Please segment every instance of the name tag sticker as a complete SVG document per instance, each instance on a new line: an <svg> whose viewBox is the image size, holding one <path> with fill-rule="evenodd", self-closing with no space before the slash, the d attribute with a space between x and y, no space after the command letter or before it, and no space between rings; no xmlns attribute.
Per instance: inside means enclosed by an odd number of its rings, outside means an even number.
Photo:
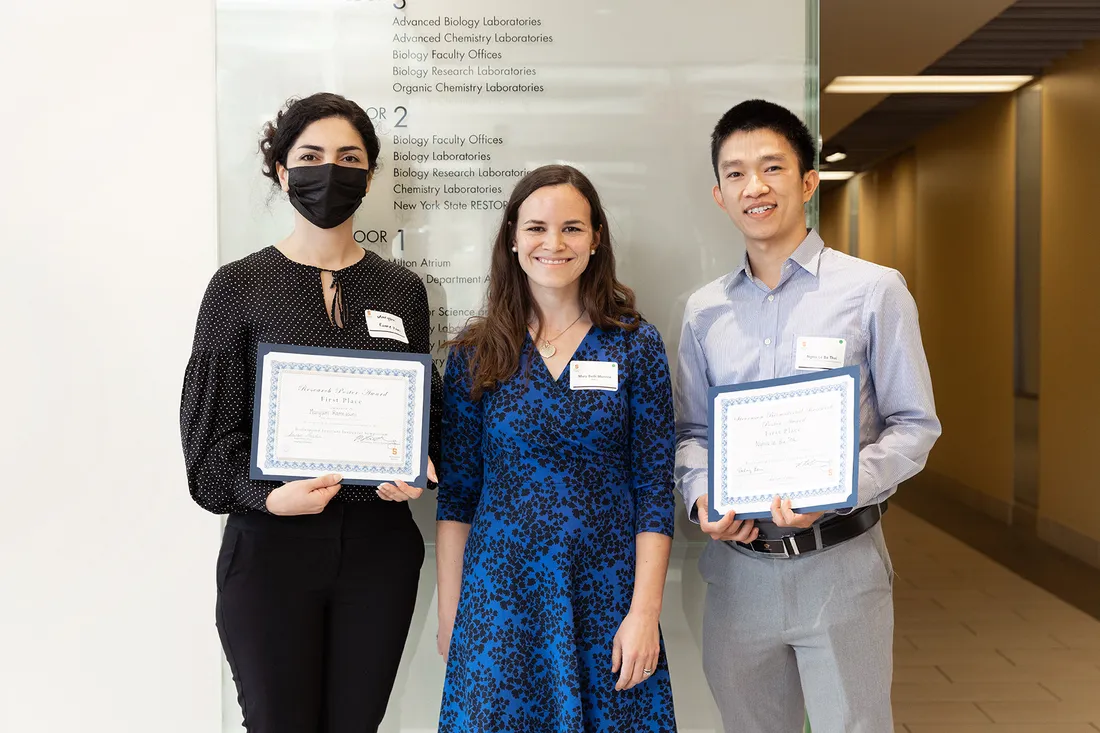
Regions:
<svg viewBox="0 0 1100 733"><path fill-rule="evenodd" d="M570 366L570 389L575 390L595 390L618 391L618 364L615 362L573 361Z"/></svg>
<svg viewBox="0 0 1100 733"><path fill-rule="evenodd" d="M375 310L366 310L365 312L369 335L375 338L386 338L399 341L408 344L409 342L406 335L402 319L398 316Z"/></svg>
<svg viewBox="0 0 1100 733"><path fill-rule="evenodd" d="M846 340L841 338L819 337L797 337L796 369L805 369L824 370L844 367L846 352Z"/></svg>

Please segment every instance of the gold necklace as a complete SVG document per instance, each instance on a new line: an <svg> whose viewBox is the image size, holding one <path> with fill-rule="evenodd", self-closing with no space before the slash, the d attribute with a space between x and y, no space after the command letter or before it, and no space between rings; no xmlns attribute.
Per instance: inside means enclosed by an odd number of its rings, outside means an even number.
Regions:
<svg viewBox="0 0 1100 733"><path fill-rule="evenodd" d="M558 339L573 327L580 319L586 311L582 310L579 316L568 326L555 337L548 340L544 338L537 347L540 354L547 359L551 358L558 352L552 342Z"/></svg>

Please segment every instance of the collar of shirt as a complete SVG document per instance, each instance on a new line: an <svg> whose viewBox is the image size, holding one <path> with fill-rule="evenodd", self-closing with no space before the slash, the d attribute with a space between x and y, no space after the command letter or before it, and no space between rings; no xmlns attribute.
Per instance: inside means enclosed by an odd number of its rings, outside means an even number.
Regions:
<svg viewBox="0 0 1100 733"><path fill-rule="evenodd" d="M818 277L821 257L825 244L815 229L809 229L805 238L788 259L780 280L775 289L778 290L792 275L791 263L796 264L803 270L814 277ZM758 283L752 273L747 251L740 266L733 273L731 284L735 287L741 280L740 275L744 274L746 281L766 290L762 283Z"/></svg>

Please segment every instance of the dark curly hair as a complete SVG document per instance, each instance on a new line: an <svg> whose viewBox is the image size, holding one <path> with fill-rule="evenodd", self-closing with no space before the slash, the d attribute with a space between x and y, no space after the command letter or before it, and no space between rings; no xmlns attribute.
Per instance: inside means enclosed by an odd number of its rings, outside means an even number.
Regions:
<svg viewBox="0 0 1100 733"><path fill-rule="evenodd" d="M259 147L263 160L262 172L276 187L280 186L277 164L286 167L290 149L306 127L319 120L336 117L344 119L358 131L363 140L368 159L369 171L373 174L377 167L380 151L380 144L373 125L365 111L354 102L334 93L317 93L304 98L288 100L284 109L279 112L274 121L269 121L264 127Z"/></svg>

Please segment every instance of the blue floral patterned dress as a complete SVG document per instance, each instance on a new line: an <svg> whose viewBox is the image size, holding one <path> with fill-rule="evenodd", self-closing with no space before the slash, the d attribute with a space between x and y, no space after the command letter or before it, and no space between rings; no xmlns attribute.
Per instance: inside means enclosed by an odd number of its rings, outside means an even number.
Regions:
<svg viewBox="0 0 1100 733"><path fill-rule="evenodd" d="M472 524L465 552L460 600L450 650L440 718L439 733L627 733L676 731L671 686L663 642L657 671L644 682L627 691L616 691L612 663L613 638L630 608L634 585L636 533L674 533L674 416L667 360L660 334L646 322L633 332L593 327L579 346L572 360L618 363L618 391L571 390L569 368L555 381L528 337L518 374L475 403L469 399L468 352L454 348L445 375L442 473L437 518Z"/></svg>

